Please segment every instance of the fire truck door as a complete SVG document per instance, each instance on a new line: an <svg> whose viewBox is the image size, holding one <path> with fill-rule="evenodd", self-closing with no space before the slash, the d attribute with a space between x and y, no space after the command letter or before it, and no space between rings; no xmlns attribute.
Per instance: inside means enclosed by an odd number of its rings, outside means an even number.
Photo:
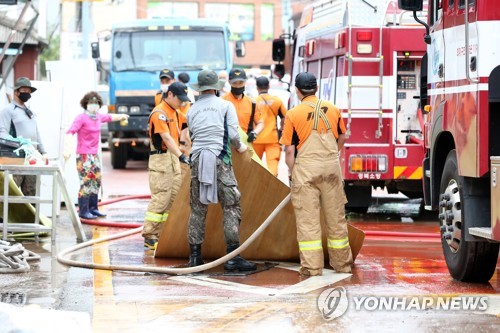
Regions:
<svg viewBox="0 0 500 333"><path fill-rule="evenodd" d="M441 5L443 1L433 0L433 5L429 8L431 9L430 16L430 27L431 43L428 48L429 52L429 62L428 66L429 72L428 81L435 89L444 88L445 76L445 69L447 64L445 64L445 51L444 28L442 10Z"/></svg>

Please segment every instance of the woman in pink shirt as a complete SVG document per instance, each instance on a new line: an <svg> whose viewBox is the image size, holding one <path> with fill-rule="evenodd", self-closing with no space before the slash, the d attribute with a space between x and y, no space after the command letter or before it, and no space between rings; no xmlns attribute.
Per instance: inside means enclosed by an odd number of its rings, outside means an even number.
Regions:
<svg viewBox="0 0 500 333"><path fill-rule="evenodd" d="M102 99L97 92L92 91L84 95L80 102L84 112L76 117L66 134L77 134L77 148L76 153L77 165L77 169L80 181L80 189L78 194L79 216L86 219L94 219L98 217L107 216L99 212L98 207L98 194L101 183L101 164L98 153L100 137L101 124L106 122L124 120L128 119L129 116L125 114L102 114L97 111L103 106Z"/></svg>

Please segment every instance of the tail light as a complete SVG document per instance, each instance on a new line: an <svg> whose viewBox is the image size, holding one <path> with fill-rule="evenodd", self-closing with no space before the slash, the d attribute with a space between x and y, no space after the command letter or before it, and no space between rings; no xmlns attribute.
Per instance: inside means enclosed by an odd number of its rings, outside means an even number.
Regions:
<svg viewBox="0 0 500 333"><path fill-rule="evenodd" d="M365 172L380 173L387 172L387 155L351 155L349 159L349 168L351 173L360 173Z"/></svg>
<svg viewBox="0 0 500 333"><path fill-rule="evenodd" d="M371 41L372 39L372 31L358 31L356 35L358 41Z"/></svg>

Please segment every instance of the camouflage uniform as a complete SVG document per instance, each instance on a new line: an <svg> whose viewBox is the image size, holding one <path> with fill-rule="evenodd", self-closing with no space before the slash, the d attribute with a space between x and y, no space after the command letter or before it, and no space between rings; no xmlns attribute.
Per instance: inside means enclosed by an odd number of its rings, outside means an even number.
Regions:
<svg viewBox="0 0 500 333"><path fill-rule="evenodd" d="M15 182L21 190L25 196L35 196L36 194L36 175L13 175L13 178Z"/></svg>
<svg viewBox="0 0 500 333"><path fill-rule="evenodd" d="M239 226L241 221L240 194L231 164L225 164L222 160L217 159L217 194L222 207L224 234L226 244L239 243ZM205 218L208 210L208 206L200 202L200 195L199 191L200 185L198 178L199 158L192 162L194 163L191 172L191 192L190 197L191 213L188 228L188 240L190 244L199 244L203 243L205 234Z"/></svg>

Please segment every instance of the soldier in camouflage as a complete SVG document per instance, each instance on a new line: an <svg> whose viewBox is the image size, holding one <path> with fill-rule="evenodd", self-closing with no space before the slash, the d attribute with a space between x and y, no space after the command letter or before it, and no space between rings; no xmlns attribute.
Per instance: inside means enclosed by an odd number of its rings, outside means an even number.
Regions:
<svg viewBox="0 0 500 333"><path fill-rule="evenodd" d="M192 84L193 89L200 92L200 97L187 114L187 122L193 145L191 156L192 163L190 200L191 208L190 218L188 226L188 239L190 247L190 256L189 263L190 267L202 265L201 246L204 240L205 232L205 220L209 204L214 204L220 202L223 212L224 235L227 246L227 254L239 248L239 226L241 221L240 194L231 163L231 144L240 153L247 151L247 146L241 142L238 131L238 121L235 108L231 103L216 97L216 91L221 90L225 82L219 79L216 73L211 70L202 70L198 76L198 84ZM224 264L225 270L233 270L248 271L256 269L256 264L247 261L238 255Z"/></svg>

